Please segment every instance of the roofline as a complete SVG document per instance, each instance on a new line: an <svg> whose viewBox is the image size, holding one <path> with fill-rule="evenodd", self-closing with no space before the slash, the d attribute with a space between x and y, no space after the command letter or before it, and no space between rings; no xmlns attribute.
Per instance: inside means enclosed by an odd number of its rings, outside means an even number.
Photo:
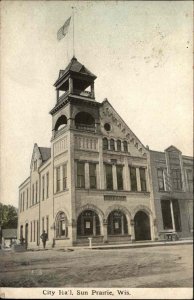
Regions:
<svg viewBox="0 0 194 300"><path fill-rule="evenodd" d="M116 113L117 115L118 113L118 115L122 121L129 129L140 144L142 144L142 147L143 145L145 151L148 152L149 152L149 148L148 150L146 147L134 133L129 126L123 119L120 115L111 104L108 100L106 97L102 102L101 105L103 105L106 101Z"/></svg>
<svg viewBox="0 0 194 300"><path fill-rule="evenodd" d="M30 176L22 182L19 186L19 189L25 182L26 184L27 180L30 180Z"/></svg>

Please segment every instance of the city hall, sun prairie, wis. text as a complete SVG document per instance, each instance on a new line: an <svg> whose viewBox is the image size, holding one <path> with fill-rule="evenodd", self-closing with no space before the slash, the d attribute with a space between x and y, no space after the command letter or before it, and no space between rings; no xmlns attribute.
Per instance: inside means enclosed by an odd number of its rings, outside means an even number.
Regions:
<svg viewBox="0 0 194 300"><path fill-rule="evenodd" d="M18 237L24 241L24 245L28 249L43 247L40 237L44 229L48 236L46 247L52 248L81 245L88 245L88 238L92 238L92 244L117 243L130 243L149 240L154 241L167 238L182 239L192 237L193 231L193 218L192 214L193 208L192 196L193 186L193 158L182 154L181 150L171 145L163 152L150 150L148 146L145 147L115 110L106 98L101 102L96 101L94 84L96 76L74 57L73 57L65 70L60 70L58 78L54 85L56 89L56 102L50 113L52 120L51 148L47 148L42 145L34 144L29 172L29 176L19 187Z"/></svg>

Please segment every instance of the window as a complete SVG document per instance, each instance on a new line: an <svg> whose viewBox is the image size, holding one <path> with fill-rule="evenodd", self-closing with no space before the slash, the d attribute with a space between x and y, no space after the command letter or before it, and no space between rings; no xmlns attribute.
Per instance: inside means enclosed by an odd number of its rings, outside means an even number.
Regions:
<svg viewBox="0 0 194 300"><path fill-rule="evenodd" d="M47 173L46 176L46 196L48 199L49 195L49 173Z"/></svg>
<svg viewBox="0 0 194 300"><path fill-rule="evenodd" d="M193 177L192 170L188 169L187 168L186 173L187 177L188 189L189 192L193 192Z"/></svg>
<svg viewBox="0 0 194 300"><path fill-rule="evenodd" d="M181 231L181 223L179 206L178 201L177 199L173 199L171 200L161 200L162 215L163 219L163 223L164 229L169 229L179 231ZM175 228L173 228L173 223L172 218L174 218ZM172 206L172 211L171 208L171 204ZM173 211L173 216L172 214Z"/></svg>
<svg viewBox="0 0 194 300"><path fill-rule="evenodd" d="M24 211L25 199L25 192L23 192L23 206L22 210Z"/></svg>
<svg viewBox="0 0 194 300"><path fill-rule="evenodd" d="M38 202L38 181L36 181L36 195L35 200L37 204Z"/></svg>
<svg viewBox="0 0 194 300"><path fill-rule="evenodd" d="M30 224L30 240L32 243L32 221Z"/></svg>
<svg viewBox="0 0 194 300"><path fill-rule="evenodd" d="M140 177L141 187L141 191L146 191L146 173L144 172L146 172L145 168L141 168L139 169L140 173Z"/></svg>
<svg viewBox="0 0 194 300"><path fill-rule="evenodd" d="M47 237L49 240L49 218L47 215L46 220L46 229Z"/></svg>
<svg viewBox="0 0 194 300"><path fill-rule="evenodd" d="M46 199L45 198L45 177L43 174L42 179L42 200Z"/></svg>
<svg viewBox="0 0 194 300"><path fill-rule="evenodd" d="M117 186L118 190L123 190L123 167L121 166L116 166L117 178Z"/></svg>
<svg viewBox="0 0 194 300"><path fill-rule="evenodd" d="M92 189L96 189L96 164L90 163L89 166L89 170L90 184L90 188Z"/></svg>
<svg viewBox="0 0 194 300"><path fill-rule="evenodd" d="M42 217L42 232L43 232L45 228L44 225L44 217Z"/></svg>
<svg viewBox="0 0 194 300"><path fill-rule="evenodd" d="M77 187L82 188L86 187L85 186L85 163L81 162L78 162L77 165Z"/></svg>
<svg viewBox="0 0 194 300"><path fill-rule="evenodd" d="M20 195L20 213L22 210L22 192Z"/></svg>
<svg viewBox="0 0 194 300"><path fill-rule="evenodd" d="M103 150L108 150L108 139L107 138L103 138Z"/></svg>
<svg viewBox="0 0 194 300"><path fill-rule="evenodd" d="M34 183L32 186L32 205L34 205Z"/></svg>
<svg viewBox="0 0 194 300"><path fill-rule="evenodd" d="M35 243L36 231L36 221L34 221L34 241Z"/></svg>
<svg viewBox="0 0 194 300"><path fill-rule="evenodd" d="M164 191L165 190L164 181L164 170L162 169L157 169L157 173L158 181L159 191Z"/></svg>
<svg viewBox="0 0 194 300"><path fill-rule="evenodd" d="M68 236L68 234L67 219L64 213L62 212L61 212L57 215L56 222L56 237L59 238L64 238Z"/></svg>
<svg viewBox="0 0 194 300"><path fill-rule="evenodd" d="M105 123L104 125L104 129L107 131L110 131L111 129L111 127L109 123Z"/></svg>
<svg viewBox="0 0 194 300"><path fill-rule="evenodd" d="M115 151L115 143L114 139L111 139L110 142L110 149L111 151Z"/></svg>
<svg viewBox="0 0 194 300"><path fill-rule="evenodd" d="M23 237L23 225L21 225L20 228L20 239L24 238Z"/></svg>
<svg viewBox="0 0 194 300"><path fill-rule="evenodd" d="M177 169L176 170L172 170L172 180L173 188L176 190L182 190L182 186L181 171Z"/></svg>
<svg viewBox="0 0 194 300"><path fill-rule="evenodd" d="M26 196L26 209L28 209L28 189L27 187Z"/></svg>
<svg viewBox="0 0 194 300"><path fill-rule="evenodd" d="M130 167L130 172L131 186L131 191L137 191L137 185L136 172L136 168L134 167Z"/></svg>
<svg viewBox="0 0 194 300"><path fill-rule="evenodd" d="M113 180L112 169L112 165L105 165L106 175L106 184L107 190L113 190Z"/></svg>
<svg viewBox="0 0 194 300"><path fill-rule="evenodd" d="M59 192L60 190L60 167L57 167L56 170L56 191Z"/></svg>
<svg viewBox="0 0 194 300"><path fill-rule="evenodd" d="M117 140L117 151L121 151L121 141L119 140Z"/></svg>
<svg viewBox="0 0 194 300"><path fill-rule="evenodd" d="M124 141L123 144L123 148L124 152L128 152L128 146L127 141Z"/></svg>
<svg viewBox="0 0 194 300"><path fill-rule="evenodd" d="M67 187L67 166L65 163L63 166L63 189L64 191Z"/></svg>

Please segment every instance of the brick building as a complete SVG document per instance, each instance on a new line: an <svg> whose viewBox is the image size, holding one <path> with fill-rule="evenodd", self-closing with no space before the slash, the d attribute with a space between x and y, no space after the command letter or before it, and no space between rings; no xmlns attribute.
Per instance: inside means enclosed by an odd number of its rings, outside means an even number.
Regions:
<svg viewBox="0 0 194 300"><path fill-rule="evenodd" d="M93 243L118 242L123 242L158 239L158 232L162 227L160 206L159 202L163 194L156 188L155 167L159 163L155 157L158 152L149 151L134 134L106 99L101 103L95 100L94 82L97 77L92 73L74 57L64 71L60 70L58 78L54 85L56 89L57 99L54 107L50 112L52 119L52 129L51 148L40 147L35 143L30 166L30 176L19 186L19 211L18 236L25 238L27 247L33 248L40 245L40 235L44 229L48 234L48 247L60 247L88 243L88 237L93 236ZM154 199L156 195L156 218ZM183 161L187 161L187 157L183 157ZM161 166L165 168L165 163Z"/></svg>

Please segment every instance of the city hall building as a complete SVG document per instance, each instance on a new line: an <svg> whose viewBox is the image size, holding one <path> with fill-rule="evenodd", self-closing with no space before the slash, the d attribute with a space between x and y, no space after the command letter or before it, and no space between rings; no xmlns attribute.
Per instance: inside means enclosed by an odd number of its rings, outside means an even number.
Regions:
<svg viewBox="0 0 194 300"><path fill-rule="evenodd" d="M44 229L48 235L47 247L60 247L84 244L88 243L88 237L92 237L93 243L104 243L127 242L146 240L157 240L160 236L159 231L166 229L176 230L181 228L184 237L191 235L192 230L185 218L190 218L192 211L191 207L192 199L191 192L186 190L190 188L190 170L186 176L185 169L192 170L192 159L181 155L180 151L176 149L179 158L180 172L184 172L184 192L169 193L165 184L163 190L161 177L165 182L165 172L175 162L177 168L174 158L168 157L168 162L166 166L166 154L152 151L145 147L118 114L106 98L102 103L95 100L94 82L97 77L91 72L74 57L64 71L60 70L58 78L54 85L56 89L57 99L54 107L50 112L52 119L52 129L51 148L47 148L34 144L30 168L30 176L19 186L19 209L18 236L25 239L25 244L29 249L41 245L40 236ZM187 193L187 201L183 201ZM169 215L165 220L165 214ZM183 208L184 213L180 215ZM178 225L180 219L181 226Z"/></svg>

